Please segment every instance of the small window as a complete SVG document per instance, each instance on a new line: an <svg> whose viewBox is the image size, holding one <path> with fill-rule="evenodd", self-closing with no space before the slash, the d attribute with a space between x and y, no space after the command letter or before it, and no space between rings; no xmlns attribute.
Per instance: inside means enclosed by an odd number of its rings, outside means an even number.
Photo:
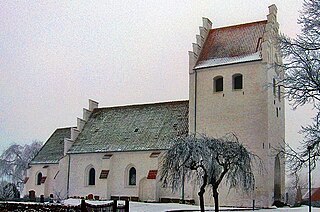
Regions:
<svg viewBox="0 0 320 212"><path fill-rule="evenodd" d="M219 92L223 91L223 77L221 76L217 76L219 77L215 77L214 80L214 90L215 92Z"/></svg>
<svg viewBox="0 0 320 212"><path fill-rule="evenodd" d="M232 76L233 80L233 89L242 89L243 87L243 76L240 74L236 74Z"/></svg>
<svg viewBox="0 0 320 212"><path fill-rule="evenodd" d="M278 97L279 103L281 100L281 94L280 85L278 85Z"/></svg>
<svg viewBox="0 0 320 212"><path fill-rule="evenodd" d="M37 175L37 179L36 183L37 185L41 185L42 174L40 171Z"/></svg>
<svg viewBox="0 0 320 212"><path fill-rule="evenodd" d="M101 170L100 176L99 179L107 179L108 178L109 170Z"/></svg>
<svg viewBox="0 0 320 212"><path fill-rule="evenodd" d="M130 167L129 174L129 185L136 185L136 170L133 166L131 169Z"/></svg>
<svg viewBox="0 0 320 212"><path fill-rule="evenodd" d="M152 152L149 157L152 158L158 158L161 153L162 152Z"/></svg>
<svg viewBox="0 0 320 212"><path fill-rule="evenodd" d="M104 159L110 159L111 158L113 154L106 154L101 158Z"/></svg>
<svg viewBox="0 0 320 212"><path fill-rule="evenodd" d="M89 171L89 180L88 185L95 185L95 169L93 168L92 167Z"/></svg>
<svg viewBox="0 0 320 212"><path fill-rule="evenodd" d="M273 77L273 95L276 96L276 81Z"/></svg>
<svg viewBox="0 0 320 212"><path fill-rule="evenodd" d="M279 115L279 111L277 107L276 109L276 115L278 118Z"/></svg>

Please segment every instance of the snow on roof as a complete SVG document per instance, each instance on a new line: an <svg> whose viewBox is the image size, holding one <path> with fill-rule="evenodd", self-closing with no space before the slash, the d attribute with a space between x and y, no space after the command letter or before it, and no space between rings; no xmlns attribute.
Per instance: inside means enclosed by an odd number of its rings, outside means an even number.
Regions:
<svg viewBox="0 0 320 212"><path fill-rule="evenodd" d="M194 67L194 69L198 69L212 67L230 64L240 63L245 62L253 61L262 60L262 58L260 52L256 52L256 53L246 55L242 55L234 57L216 58L211 59L203 61L202 61Z"/></svg>

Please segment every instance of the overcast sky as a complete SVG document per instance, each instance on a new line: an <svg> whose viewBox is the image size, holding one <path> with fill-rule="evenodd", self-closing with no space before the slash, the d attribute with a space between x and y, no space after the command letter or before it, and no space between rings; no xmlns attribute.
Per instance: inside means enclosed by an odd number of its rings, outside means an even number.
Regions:
<svg viewBox="0 0 320 212"><path fill-rule="evenodd" d="M266 19L269 4L275 3L278 8L278 19L282 33L293 36L300 31L296 21L303 1L293 0L201 0L183 0L123 1L119 0L111 1L6 1L0 2L0 133L1 151L11 143L29 144L32 140L46 141L56 128L76 125L76 117L82 117L82 107L88 107L88 99L91 98L99 102L101 107L106 106L188 99L188 50L192 49L192 43L199 32L198 28L202 23L202 17L208 17L213 23L213 27L218 27ZM294 144L301 138L296 135L301 125L309 123L312 112L309 107L292 112L287 106L286 117L287 140Z"/></svg>

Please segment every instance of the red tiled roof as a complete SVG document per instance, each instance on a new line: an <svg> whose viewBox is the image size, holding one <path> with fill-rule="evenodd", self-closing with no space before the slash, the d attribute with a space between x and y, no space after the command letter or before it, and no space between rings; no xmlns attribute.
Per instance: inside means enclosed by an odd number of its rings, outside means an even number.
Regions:
<svg viewBox="0 0 320 212"><path fill-rule="evenodd" d="M147 178L148 179L156 179L157 174L158 170L149 170L149 172Z"/></svg>
<svg viewBox="0 0 320 212"><path fill-rule="evenodd" d="M261 21L244 24L212 29L209 32L206 40L199 56L196 66L201 64L202 62L213 59L222 58L228 58L239 57L253 54L261 50L261 44L263 35L267 21Z"/></svg>
<svg viewBox="0 0 320 212"><path fill-rule="evenodd" d="M311 193L311 201L320 201L320 187L316 187L318 188L312 188ZM303 195L302 199L304 200L308 200L309 198L309 193L308 189L304 195Z"/></svg>

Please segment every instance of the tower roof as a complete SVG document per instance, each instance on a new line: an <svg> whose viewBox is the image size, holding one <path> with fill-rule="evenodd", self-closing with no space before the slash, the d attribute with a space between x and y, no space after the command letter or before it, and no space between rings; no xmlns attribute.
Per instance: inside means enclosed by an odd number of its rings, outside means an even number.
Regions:
<svg viewBox="0 0 320 212"><path fill-rule="evenodd" d="M212 29L209 32L194 69L210 67L248 61L261 60L261 47L262 39L265 29L267 22L266 20L261 21L243 24Z"/></svg>

